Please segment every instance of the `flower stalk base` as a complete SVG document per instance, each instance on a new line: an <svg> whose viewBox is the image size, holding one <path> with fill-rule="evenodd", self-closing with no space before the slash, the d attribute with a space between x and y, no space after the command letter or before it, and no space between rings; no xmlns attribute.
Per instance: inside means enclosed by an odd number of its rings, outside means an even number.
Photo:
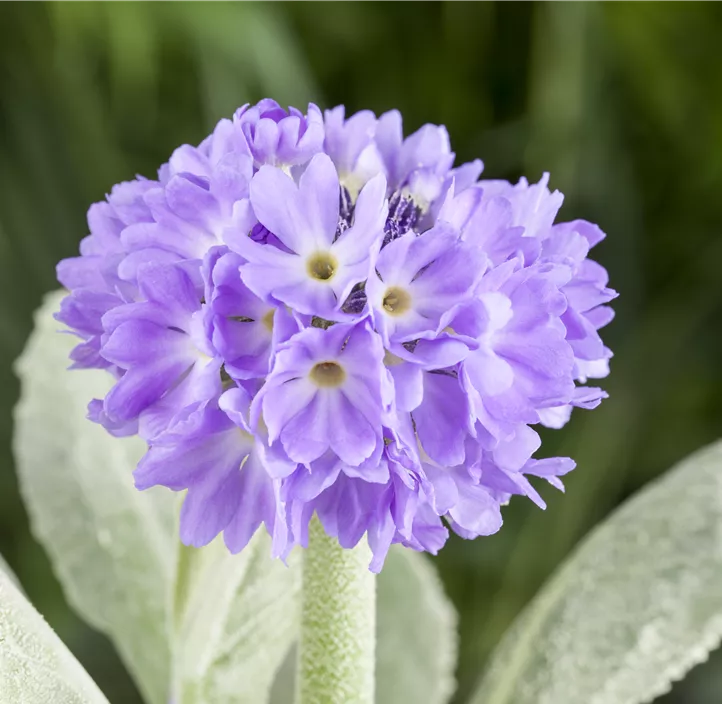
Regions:
<svg viewBox="0 0 722 704"><path fill-rule="evenodd" d="M314 517L309 526L309 544L303 559L301 630L297 671L296 704L374 704L375 638L375 606L376 590L375 575L367 569L372 555L364 539L352 550L341 548L336 539L326 535L318 519Z"/></svg>

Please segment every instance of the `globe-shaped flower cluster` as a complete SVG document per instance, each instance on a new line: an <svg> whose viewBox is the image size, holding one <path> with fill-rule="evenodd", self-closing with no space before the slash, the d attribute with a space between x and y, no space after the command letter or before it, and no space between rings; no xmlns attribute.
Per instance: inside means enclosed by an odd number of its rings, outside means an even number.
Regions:
<svg viewBox="0 0 722 704"><path fill-rule="evenodd" d="M481 161L455 167L446 128L427 124L404 139L400 114L362 111L346 119L343 106L324 112L310 104L306 114L265 100L238 110L197 147L178 148L153 181L141 178L115 186L105 201L91 206L80 256L60 262L57 277L70 292L57 316L82 339L71 355L75 368L105 368L116 380L107 397L90 401L89 416L115 435L139 434L149 446L134 475L139 490L156 485L187 491L181 514L181 539L189 545L205 545L221 532L230 551L240 551L262 523L273 537L273 553L284 558L295 544L306 544L309 519L315 514L342 547L352 547L366 534L374 555L371 569L378 571L392 542L435 553L447 539L447 526L467 539L496 532L502 524L501 507L516 493L545 505L528 477L542 477L555 486L575 464L568 458L532 459L541 444L533 425L563 426L573 407L594 408L606 394L584 384L588 377L605 377L611 355L597 333L612 317L606 271L586 255L604 236L598 227L582 220L553 224L563 196L541 183L480 180Z"/></svg>

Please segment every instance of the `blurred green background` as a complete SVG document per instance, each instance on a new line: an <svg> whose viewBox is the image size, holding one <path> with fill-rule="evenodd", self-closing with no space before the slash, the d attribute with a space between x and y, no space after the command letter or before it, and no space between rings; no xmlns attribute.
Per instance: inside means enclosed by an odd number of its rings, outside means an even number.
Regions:
<svg viewBox="0 0 722 704"><path fill-rule="evenodd" d="M74 252L86 231L85 210L116 182L140 173L151 177L177 144L199 142L218 120L240 104L267 96L302 107L311 99L323 108L345 102L347 110L400 108L408 132L427 122L447 124L459 161L482 157L489 177L538 177L548 169L552 185L566 193L563 216L598 221L609 236L596 252L622 296L615 304L617 318L604 335L615 352L612 375L604 384L612 396L596 413L579 412L565 431L546 434L544 451L575 456L579 467L568 479L566 497L544 490L550 508L543 513L526 500L511 502L501 534L471 543L454 538L435 562L462 617L458 703L470 690L488 654L509 623L578 540L624 498L694 449L722 435L722 130L722 6L716 3L344 3L117 3L0 3L0 550L18 574L32 600L116 704L139 701L109 642L80 623L68 610L42 549L33 541L17 491L10 451L11 411L19 390L10 365L21 351L42 293L55 288L54 264ZM722 702L722 659L717 655L661 700L668 704Z"/></svg>

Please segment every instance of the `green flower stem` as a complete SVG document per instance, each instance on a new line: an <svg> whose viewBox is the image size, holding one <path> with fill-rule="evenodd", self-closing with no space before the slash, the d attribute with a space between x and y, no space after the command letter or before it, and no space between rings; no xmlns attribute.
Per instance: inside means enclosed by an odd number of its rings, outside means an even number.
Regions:
<svg viewBox="0 0 722 704"><path fill-rule="evenodd" d="M310 523L308 549L304 551L302 593L301 629L297 677L296 704L374 704L375 639L375 607L376 589L375 576L367 569L372 556L365 540L352 550L342 549L336 540L326 535L318 519L314 518Z"/></svg>

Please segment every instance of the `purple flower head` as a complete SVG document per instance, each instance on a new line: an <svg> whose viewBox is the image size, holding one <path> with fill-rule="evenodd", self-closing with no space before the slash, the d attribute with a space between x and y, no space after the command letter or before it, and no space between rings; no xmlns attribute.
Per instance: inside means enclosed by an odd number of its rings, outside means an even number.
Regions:
<svg viewBox="0 0 722 704"><path fill-rule="evenodd" d="M566 309L561 319L565 329L565 337L574 355L573 379L584 384L589 378L602 378L608 374L611 351L604 346L598 331L613 319L614 312L607 304L618 295L615 291L607 287L608 277L606 270L588 257L591 248L603 240L605 235L597 225L581 220L552 224L563 199L562 193L548 190L549 175L545 174L538 184L530 184L523 178L515 185L502 181L479 181L478 186L483 192L482 202L495 202L503 205L505 221L523 234L516 249L528 265L538 262L554 263L569 269L569 280L559 287L567 302ZM560 428L568 421L573 407L595 408L606 395L601 389L590 387L577 387L568 403L538 409L539 420L546 426Z"/></svg>
<svg viewBox="0 0 722 704"><path fill-rule="evenodd" d="M237 254L218 248L207 256L204 277L206 281L205 308L207 331L213 347L224 360L224 370L235 379L264 378L268 372L273 341L274 323L278 323L276 315L280 317L285 313L275 306L265 302L248 289L239 273L244 260Z"/></svg>
<svg viewBox="0 0 722 704"><path fill-rule="evenodd" d="M124 263L129 255L120 236L129 225L152 222L152 215L144 199L145 195L157 187L157 182L141 179L115 185L105 201L91 205L87 217L90 234L80 242L80 256L62 260L57 267L58 281L72 292L63 302L56 318L74 331L83 341L73 350L72 357L75 368L113 368L111 364L99 354L100 341L103 331L101 320L103 315L113 308L136 297L138 289L135 277L129 274Z"/></svg>
<svg viewBox="0 0 722 704"><path fill-rule="evenodd" d="M242 204L247 201L253 169L251 157L240 152L230 152L221 158L206 176L183 171L172 175L163 186L148 192L144 197L152 216L152 221L130 225L123 230L121 237L124 247L136 257L139 265L149 257L156 260L160 255L166 260L202 260L208 250L212 247L226 243L227 231L246 227L248 215Z"/></svg>
<svg viewBox="0 0 722 704"><path fill-rule="evenodd" d="M345 119L345 106L339 106L331 110L327 110L324 117L325 129L324 151L331 157L338 171L341 183L354 201L363 186L372 178L380 173L385 173L385 164L375 140L377 117L370 111L361 111Z"/></svg>
<svg viewBox="0 0 722 704"><path fill-rule="evenodd" d="M158 485L188 492L181 513L180 530L182 542L199 547L208 543L222 531L230 552L240 552L261 524L284 545L286 541L283 524L277 525L277 486L268 474L267 467L274 466L276 459L268 455L262 437L252 431L248 423L250 396L243 388L238 387L224 392L217 401L198 404L187 416L179 419L154 441L135 472L135 484L140 489Z"/></svg>
<svg viewBox="0 0 722 704"><path fill-rule="evenodd" d="M450 170L454 160L454 155L451 151L448 133L444 126L424 125L411 135L403 139L402 120L400 113L394 110L386 113L380 117L376 132L376 140L382 155L388 176L389 188L393 191L401 190L409 195L424 212L441 193L443 184Z"/></svg>
<svg viewBox="0 0 722 704"><path fill-rule="evenodd" d="M254 402L256 416L262 414L269 431L269 443L280 441L288 457L301 464L308 465L328 452L340 461L354 467L372 458L377 463L383 447L383 424L389 411L393 390L390 378L383 364L384 351L381 340L366 322L351 326L336 324L327 329L308 328L290 338L277 352L273 369Z"/></svg>
<svg viewBox="0 0 722 704"><path fill-rule="evenodd" d="M296 498L298 484L287 484L295 490L285 503L291 539L295 543L306 546L309 517L316 513L328 534L337 538L343 548L352 548L366 534L374 555L369 569L379 572L391 544L400 543L417 550L423 550L436 554L446 541L448 532L437 512L431 505L424 485L425 479L391 459L381 458L379 466L385 468L386 478L382 481L371 481L340 472L317 496Z"/></svg>
<svg viewBox="0 0 722 704"><path fill-rule="evenodd" d="M539 255L541 244L536 238L527 236L525 228L515 224L512 204L506 197L489 193L483 188L476 186L458 192L455 181L445 196L438 213L438 221L450 223L461 235L461 239L469 244L482 250L494 265L499 265L514 256L522 256L525 261L534 261Z"/></svg>
<svg viewBox="0 0 722 704"><path fill-rule="evenodd" d="M167 184L171 177L180 174L193 174L197 177L209 181L212 177L214 170L224 163L228 163L229 159L239 159L243 156L250 157L251 153L244 135L233 124L231 120L223 119L218 122L212 134L196 147L187 144L179 147L172 154L167 164L160 167L159 172L159 179L163 185Z"/></svg>
<svg viewBox="0 0 722 704"><path fill-rule="evenodd" d="M302 165L323 148L324 136L323 116L317 106L309 104L306 116L295 108L283 109L276 101L265 99L254 106L244 106L238 110L234 116L234 121L239 127L246 140L249 150L258 166L266 164L282 167L288 167Z"/></svg>
<svg viewBox="0 0 722 704"><path fill-rule="evenodd" d="M339 235L340 187L337 172L328 156L320 154L313 157L297 184L280 169L268 166L261 168L252 181L250 201L259 222L280 240L279 247L261 244L245 236L234 243L234 248L247 262L242 268L245 284L261 298L284 303L300 313L331 319L343 318L341 307L356 285L365 281L370 274L381 243L378 236L386 216L385 187L383 176L377 176L364 186L355 205L352 222Z"/></svg>
<svg viewBox="0 0 722 704"><path fill-rule="evenodd" d="M570 458L535 458L542 446L535 425L562 427L574 408L593 409L606 394L586 381L607 375L611 355L599 332L612 318L607 272L588 255L604 235L598 227L583 220L555 223L563 196L548 189L548 175L538 183L479 180L481 161L455 166L446 128L427 124L405 138L399 112L346 114L342 105L322 114L314 104L304 113L266 100L240 109L197 146L179 146L154 180L137 179L117 186L87 213L90 233L81 243L80 256L59 263L58 279L70 291L56 316L81 340L70 356L73 368L106 368L115 383L104 399L89 399L88 417L116 436L139 434L149 446L134 475L139 490L156 485L187 492L181 513L180 538L190 545L204 545L221 532L230 551L239 552L261 525L273 536L273 554L284 559L295 545L306 545L309 519L317 514L327 533L348 549L366 536L374 554L371 570L380 571L390 544L436 553L452 530L466 538L492 534L501 527L503 506L518 494L543 507L539 478L563 490L560 477L575 467Z"/></svg>
<svg viewBox="0 0 722 704"><path fill-rule="evenodd" d="M198 293L190 278L179 265L146 265L139 276L139 290L145 300L116 307L103 317L104 334L100 352L104 359L122 369L122 374L104 400L103 411L112 424L140 419L140 434L149 439L173 420L178 409L212 398L221 391L220 369L222 362L210 345L204 330L201 306Z"/></svg>
<svg viewBox="0 0 722 704"><path fill-rule="evenodd" d="M478 347L470 353L462 363L462 378L477 418L486 431L498 439L505 434L504 428L510 424L539 422L538 410L571 402L574 392L573 369L573 353L565 337L566 332L561 318L567 307L566 298L559 289L569 278L568 268L551 265L538 265L514 270L518 264L512 260L490 272L482 281L477 299L452 322L458 331L475 337Z"/></svg>
<svg viewBox="0 0 722 704"><path fill-rule="evenodd" d="M548 188L549 174L545 174L537 184L531 184L523 177L515 186L506 181L490 180L479 181L478 185L489 199L499 195L507 200L511 207L511 223L515 226L524 227L525 237L535 237L544 239L556 216L563 202L563 195L558 191L551 192Z"/></svg>
<svg viewBox="0 0 722 704"><path fill-rule="evenodd" d="M375 275L371 275L366 284L366 290L375 325L388 348L421 338L436 339L444 328L448 326L457 308L472 298L486 267L486 257L480 248L471 247L461 242L457 233L443 227L436 227L418 236L411 231L390 242L380 253L375 264Z"/></svg>

